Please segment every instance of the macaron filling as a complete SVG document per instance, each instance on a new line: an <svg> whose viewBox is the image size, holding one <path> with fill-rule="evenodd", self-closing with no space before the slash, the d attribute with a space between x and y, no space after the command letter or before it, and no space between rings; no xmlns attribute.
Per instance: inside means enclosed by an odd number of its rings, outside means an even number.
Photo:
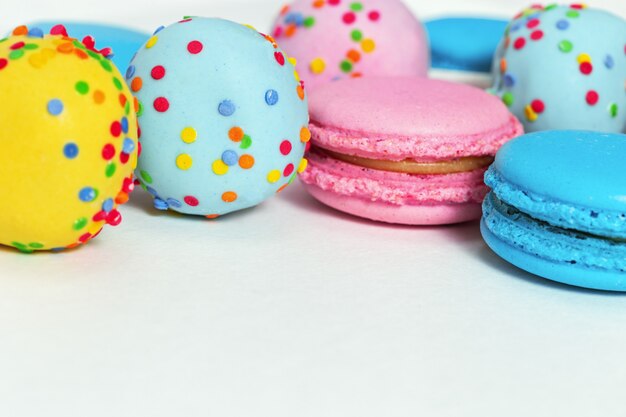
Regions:
<svg viewBox="0 0 626 417"><path fill-rule="evenodd" d="M468 172L487 167L495 160L492 156L462 157L449 160L437 161L419 161L412 159L406 159L399 161L366 158L358 156L345 154L318 147L317 148L322 152L338 160L358 166L371 169L385 171L409 174L428 175L438 175Z"/></svg>

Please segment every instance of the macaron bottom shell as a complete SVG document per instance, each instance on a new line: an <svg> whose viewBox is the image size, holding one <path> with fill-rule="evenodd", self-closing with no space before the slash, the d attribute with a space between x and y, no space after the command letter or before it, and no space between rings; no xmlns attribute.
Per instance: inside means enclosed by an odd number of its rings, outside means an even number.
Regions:
<svg viewBox="0 0 626 417"><path fill-rule="evenodd" d="M503 210L493 194L489 194L483 204L484 215L481 221L481 232L486 243L497 255L520 269L550 280L579 287L609 291L626 292L626 274L623 268L626 250L626 243L556 227L534 219L514 209L510 212Z"/></svg>
<svg viewBox="0 0 626 417"><path fill-rule="evenodd" d="M357 216L383 222L410 225L438 225L460 223L480 218L481 212L480 205L488 190L483 182L484 168L462 173L437 175L420 175L383 171L357 166L331 157L314 147L307 155L309 163L307 170L300 174L300 178L313 197L333 208Z"/></svg>

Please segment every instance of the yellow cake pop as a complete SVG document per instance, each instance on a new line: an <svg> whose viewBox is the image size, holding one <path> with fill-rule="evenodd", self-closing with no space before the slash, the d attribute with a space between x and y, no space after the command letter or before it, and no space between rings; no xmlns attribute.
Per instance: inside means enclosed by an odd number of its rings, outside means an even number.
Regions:
<svg viewBox="0 0 626 417"><path fill-rule="evenodd" d="M99 233L105 224L116 225L122 220L117 206L126 202L133 187L132 173L137 163L137 138L136 103L118 70L107 57L112 52L108 49L96 51L93 40L87 37L82 43L69 37L62 26L53 27L50 35L43 35L42 31L21 26L14 30L11 36L0 41L0 244L14 247L23 252L72 248L88 241Z"/></svg>

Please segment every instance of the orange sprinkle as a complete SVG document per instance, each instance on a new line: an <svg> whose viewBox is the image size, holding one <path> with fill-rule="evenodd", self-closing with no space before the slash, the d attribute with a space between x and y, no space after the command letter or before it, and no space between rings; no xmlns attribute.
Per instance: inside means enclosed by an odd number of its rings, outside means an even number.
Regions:
<svg viewBox="0 0 626 417"><path fill-rule="evenodd" d="M296 34L297 27L295 24L291 24L287 26L285 30L285 36L290 37L291 37Z"/></svg>
<svg viewBox="0 0 626 417"><path fill-rule="evenodd" d="M238 197L236 193L231 191L229 191L222 194L222 200L225 202L230 203L236 201Z"/></svg>
<svg viewBox="0 0 626 417"><path fill-rule="evenodd" d="M229 134L228 134L230 139L234 142L241 142L244 136L244 130L239 127L234 127L230 129Z"/></svg>
<svg viewBox="0 0 626 417"><path fill-rule="evenodd" d="M239 159L239 166L244 169L249 169L253 167L255 162L254 157L250 155L246 154L243 154Z"/></svg>
<svg viewBox="0 0 626 417"><path fill-rule="evenodd" d="M361 59L361 55L357 50L353 49L351 49L347 54L347 58L354 63L358 63Z"/></svg>
<svg viewBox="0 0 626 417"><path fill-rule="evenodd" d="M122 93L120 93L119 98L119 100L121 107L125 107L127 103L127 99L125 95Z"/></svg>
<svg viewBox="0 0 626 417"><path fill-rule="evenodd" d="M303 127L300 132L300 140L305 143L310 141L311 137L311 133L309 129L307 127Z"/></svg>
<svg viewBox="0 0 626 417"><path fill-rule="evenodd" d="M63 43L57 46L57 50L58 52L68 54L73 52L74 50L75 49L73 44L68 42L64 43Z"/></svg>
<svg viewBox="0 0 626 417"><path fill-rule="evenodd" d="M220 216L217 214L213 214L211 215L207 215L206 218L208 219L212 219L210 220L218 218Z"/></svg>
<svg viewBox="0 0 626 417"><path fill-rule="evenodd" d="M26 35L28 34L28 30L27 26L22 25L17 27L13 30L12 35L17 36Z"/></svg>
<svg viewBox="0 0 626 417"><path fill-rule="evenodd" d="M297 89L297 93L300 99L303 100L304 100L305 96L304 88L300 85L298 85Z"/></svg>
<svg viewBox="0 0 626 417"><path fill-rule="evenodd" d="M105 100L105 95L101 90L98 90L94 91L93 99L96 104L102 104Z"/></svg>
<svg viewBox="0 0 626 417"><path fill-rule="evenodd" d="M116 197L115 202L117 204L124 204L129 201L129 196L128 194L124 192L120 192Z"/></svg>
<svg viewBox="0 0 626 417"><path fill-rule="evenodd" d="M503 74L504 73L507 71L507 60L504 58L502 58L500 62L500 70Z"/></svg>
<svg viewBox="0 0 626 417"><path fill-rule="evenodd" d="M143 81L140 77L136 77L132 80L131 84L131 88L133 92L137 92L140 91L143 85Z"/></svg>
<svg viewBox="0 0 626 417"><path fill-rule="evenodd" d="M313 7L316 8L322 8L325 4L325 0L315 0L313 3Z"/></svg>
<svg viewBox="0 0 626 417"><path fill-rule="evenodd" d="M277 193L277 194L281 192L285 189L286 189L289 184L287 184L289 183L285 184L278 189L276 193Z"/></svg>
<svg viewBox="0 0 626 417"><path fill-rule="evenodd" d="M75 55L79 57L79 58L84 60L88 58L88 55L82 50L78 49L74 49L74 51Z"/></svg>
<svg viewBox="0 0 626 417"><path fill-rule="evenodd" d="M135 114L139 112L139 102L137 97L133 97L133 102Z"/></svg>
<svg viewBox="0 0 626 417"><path fill-rule="evenodd" d="M285 15L290 10L290 6L288 5L286 5L281 8L280 15Z"/></svg>
<svg viewBox="0 0 626 417"><path fill-rule="evenodd" d="M356 72L349 75L353 78L359 78L363 76L363 74L359 72Z"/></svg>

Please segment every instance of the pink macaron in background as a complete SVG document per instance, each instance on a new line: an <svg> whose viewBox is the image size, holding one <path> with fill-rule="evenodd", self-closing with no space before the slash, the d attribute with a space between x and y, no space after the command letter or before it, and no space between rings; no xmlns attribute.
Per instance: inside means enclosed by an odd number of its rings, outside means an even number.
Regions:
<svg viewBox="0 0 626 417"><path fill-rule="evenodd" d="M283 8L274 25L272 34L283 50L297 60L297 69L310 90L333 80L363 76L426 76L430 65L429 45L424 27L401 0L297 0Z"/></svg>
<svg viewBox="0 0 626 417"><path fill-rule="evenodd" d="M429 225L452 224L480 218L482 201L488 190L483 181L483 175L498 149L507 141L524 133L521 124L497 98L475 87L443 81L416 77L367 77L330 83L310 93L311 133L311 147L308 153L309 167L300 177L310 193L324 204L350 214L383 222L413 225Z"/></svg>

